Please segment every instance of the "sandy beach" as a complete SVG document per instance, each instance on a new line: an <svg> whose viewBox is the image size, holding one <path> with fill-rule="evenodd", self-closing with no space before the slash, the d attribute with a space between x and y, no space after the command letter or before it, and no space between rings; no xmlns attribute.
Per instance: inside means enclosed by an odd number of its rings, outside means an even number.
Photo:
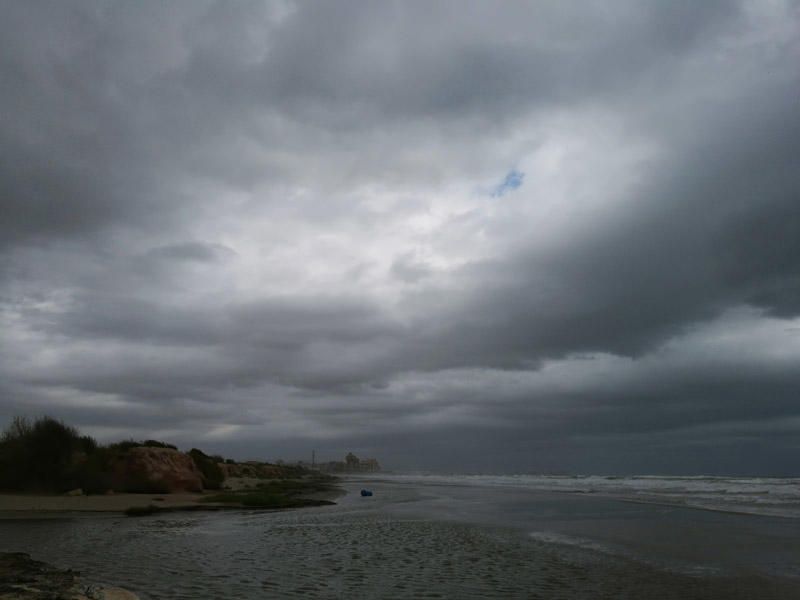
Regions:
<svg viewBox="0 0 800 600"><path fill-rule="evenodd" d="M215 491L207 491L203 493L138 494L124 493L89 495L74 495L14 494L4 493L0 494L0 518L21 518L32 515L46 516L62 513L121 513L132 507L139 507L153 505L165 510L196 509L200 507L212 508L226 505L220 502L209 502L204 499L219 493ZM226 480L226 489L234 491L254 490L264 481L256 478L231 478ZM333 501L344 493L337 489L305 493L300 496L308 499Z"/></svg>
<svg viewBox="0 0 800 600"><path fill-rule="evenodd" d="M0 518L35 513L94 512L122 512L131 507L155 504L161 507L174 509L196 505L203 498L203 494L181 493L183 494L165 494L161 495L145 494L83 495L76 496L56 495L0 494Z"/></svg>

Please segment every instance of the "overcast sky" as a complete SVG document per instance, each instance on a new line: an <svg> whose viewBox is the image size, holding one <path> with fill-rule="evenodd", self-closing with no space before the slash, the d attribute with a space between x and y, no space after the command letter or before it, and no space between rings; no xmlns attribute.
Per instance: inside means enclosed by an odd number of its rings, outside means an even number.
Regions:
<svg viewBox="0 0 800 600"><path fill-rule="evenodd" d="M153 437L242 458L338 458L350 449L396 469L626 473L800 473L800 3L794 1L434 2L59 2L2 2L0 39L0 426L14 415L54 415L103 440Z"/></svg>

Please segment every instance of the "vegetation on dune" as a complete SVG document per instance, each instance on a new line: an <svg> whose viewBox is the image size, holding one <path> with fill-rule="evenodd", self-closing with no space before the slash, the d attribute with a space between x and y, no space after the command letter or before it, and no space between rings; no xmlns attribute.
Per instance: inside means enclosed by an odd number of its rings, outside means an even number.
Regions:
<svg viewBox="0 0 800 600"><path fill-rule="evenodd" d="M260 491L265 493L294 495L328 491L335 489L334 482L338 481L338 478L325 474L315 474L311 476L299 479L284 479L265 481L258 483L256 487Z"/></svg>
<svg viewBox="0 0 800 600"><path fill-rule="evenodd" d="M125 512L126 516L137 517L147 516L159 513L181 511L213 511L231 509L283 509L336 504L330 500L308 498L303 496L312 493L335 490L333 483L338 479L321 473L299 479L285 479L259 483L255 489L230 490L202 497L201 504L186 506L160 506L152 504L127 508Z"/></svg>
<svg viewBox="0 0 800 600"><path fill-rule="evenodd" d="M146 440L140 445L147 447L153 447L166 448L176 450L178 448L174 445L159 441L155 440Z"/></svg>
<svg viewBox="0 0 800 600"><path fill-rule="evenodd" d="M330 504L335 504L329 501L296 497L280 494L272 494L261 491L248 491L244 492L226 492L202 498L204 502L222 503L234 505L237 507L271 509L294 508L309 506L316 506Z"/></svg>
<svg viewBox="0 0 800 600"><path fill-rule="evenodd" d="M144 442L139 442L132 440L121 441L104 446L96 446L95 451L84 457L76 457L78 464L76 468L78 476L71 486L65 489L80 488L87 494L100 494L112 489L119 492L134 493L168 493L169 489L165 482L151 479L141 474L129 474L121 480L114 472L114 465L120 461L129 450L139 447L151 447L177 449L173 445L151 440Z"/></svg>
<svg viewBox="0 0 800 600"><path fill-rule="evenodd" d="M255 489L249 489L225 492L204 497L202 501L213 503L223 503L252 508L287 508L317 505L334 504L328 501L304 498L303 495L334 490L333 483L337 478L321 474L299 479L285 479L260 482Z"/></svg>
<svg viewBox="0 0 800 600"><path fill-rule="evenodd" d="M125 469L126 459L136 447L159 448L178 451L174 445L155 440L138 441L127 440L100 446L91 436L81 435L76 429L50 417L45 416L31 421L21 417L15 418L0 437L0 491L44 493L61 493L80 488L86 494L101 494L112 490L118 492L162 494L171 492L168 484L162 479L151 479L139 469ZM277 508L307 505L307 501L297 498L301 494L329 489L332 477L316 474L312 478L304 467L270 465L266 463L247 463L241 465L242 471L252 472L263 478L257 490L244 493L232 492L211 497L211 502L230 502L239 506ZM221 465L238 467L235 461L214 455L208 455L194 447L188 454L190 466L192 461L202 475L202 488L212 490L221 490L226 476ZM268 480L260 469L268 467L267 473L282 480ZM133 512L142 514L146 507L134 507ZM148 512L165 509L157 507L147 507Z"/></svg>
<svg viewBox="0 0 800 600"><path fill-rule="evenodd" d="M329 475L318 474L298 479L283 479L259 482L255 489L265 493L269 493L295 495L329 491L336 489L334 484L338 479Z"/></svg>
<svg viewBox="0 0 800 600"><path fill-rule="evenodd" d="M163 493L167 491L163 482L152 481L143 476L130 477L121 482L115 479L113 469L115 462L132 448L142 446L170 448L174 446L153 440L143 442L127 441L101 446L90 436L80 435L76 429L50 417L45 416L32 421L16 416L0 438L0 490L57 493L79 488L86 493L103 493L116 487L116 491L151 493Z"/></svg>
<svg viewBox="0 0 800 600"><path fill-rule="evenodd" d="M88 463L87 458L98 452L98 445L91 437L79 435L77 430L49 417L44 417L31 422L24 418L16 417L0 438L0 489L51 492L65 491L79 485L86 474L83 469L76 465L75 457L82 458L84 464Z"/></svg>
<svg viewBox="0 0 800 600"><path fill-rule="evenodd" d="M203 484L206 489L212 489L216 490L221 489L225 476L218 464L225 460L221 457L215 457L209 456L198 449L192 448L189 453L195 464L201 472L203 476Z"/></svg>

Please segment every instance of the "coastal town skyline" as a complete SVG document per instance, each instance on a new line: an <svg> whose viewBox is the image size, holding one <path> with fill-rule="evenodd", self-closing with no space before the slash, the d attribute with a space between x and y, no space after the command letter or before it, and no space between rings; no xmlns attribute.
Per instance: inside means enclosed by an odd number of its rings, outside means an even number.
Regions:
<svg viewBox="0 0 800 600"><path fill-rule="evenodd" d="M86 2L4 2L0 41L0 430L18 415L60 418L101 442L156 439L237 459L311 458L376 457L385 470L498 473L693 474L797 475L800 471L800 70L800 7L793 0L673 2L283 2Z"/></svg>

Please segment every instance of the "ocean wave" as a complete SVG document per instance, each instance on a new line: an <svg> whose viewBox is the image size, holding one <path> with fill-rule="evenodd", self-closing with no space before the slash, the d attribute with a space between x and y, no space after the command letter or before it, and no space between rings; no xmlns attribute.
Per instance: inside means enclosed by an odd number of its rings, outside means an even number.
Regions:
<svg viewBox="0 0 800 600"><path fill-rule="evenodd" d="M406 480L429 484L524 488L535 491L581 494L597 494L639 502L675 505L708 510L794 518L800 518L800 478L736 477L706 476L661 476L651 475L621 476L512 474L508 475L393 475L388 477L395 480Z"/></svg>

